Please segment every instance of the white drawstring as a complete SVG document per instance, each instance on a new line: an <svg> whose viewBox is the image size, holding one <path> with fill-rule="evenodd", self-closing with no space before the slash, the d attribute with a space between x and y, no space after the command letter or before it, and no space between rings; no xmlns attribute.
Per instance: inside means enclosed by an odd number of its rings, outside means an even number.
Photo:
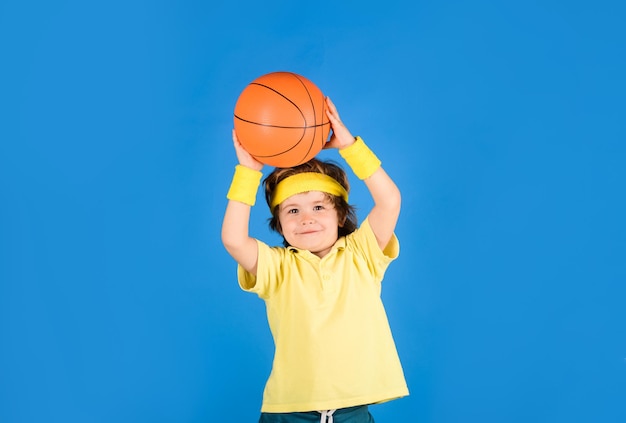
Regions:
<svg viewBox="0 0 626 423"><path fill-rule="evenodd" d="M334 423L333 417L333 413L337 410L336 409L330 410L317 411L321 413L321 416L320 423Z"/></svg>

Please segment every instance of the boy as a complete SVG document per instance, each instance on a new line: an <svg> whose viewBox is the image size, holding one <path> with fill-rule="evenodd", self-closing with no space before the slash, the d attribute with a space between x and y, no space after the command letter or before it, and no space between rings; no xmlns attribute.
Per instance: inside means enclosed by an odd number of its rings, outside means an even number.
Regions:
<svg viewBox="0 0 626 423"><path fill-rule="evenodd" d="M266 302L268 322L276 345L272 371L265 387L260 422L374 422L367 405L409 395L380 295L382 278L388 265L399 254L399 244L394 232L400 209L401 195L396 185L381 167L380 162L359 137L355 138L343 124L333 103L327 98L328 114L333 133L325 148L336 148L357 176L364 181L374 201L374 206L358 229L354 211L348 203L349 185L344 171L335 164L314 159L297 167L274 170L264 181L266 198L272 214L270 226L284 237L284 247L271 247L248 235L250 213L260 181L262 165L243 149L233 130L233 142L239 162L228 195L229 200L223 221L222 240L226 249L238 263L238 280L242 289L255 293Z"/></svg>

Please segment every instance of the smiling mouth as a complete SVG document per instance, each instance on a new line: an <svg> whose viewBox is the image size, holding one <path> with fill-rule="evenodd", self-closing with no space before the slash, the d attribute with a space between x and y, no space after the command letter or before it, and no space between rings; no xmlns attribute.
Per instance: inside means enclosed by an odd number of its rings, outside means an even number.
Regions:
<svg viewBox="0 0 626 423"><path fill-rule="evenodd" d="M318 232L320 232L316 230L312 230L310 231L300 232L299 235L304 235L313 234Z"/></svg>

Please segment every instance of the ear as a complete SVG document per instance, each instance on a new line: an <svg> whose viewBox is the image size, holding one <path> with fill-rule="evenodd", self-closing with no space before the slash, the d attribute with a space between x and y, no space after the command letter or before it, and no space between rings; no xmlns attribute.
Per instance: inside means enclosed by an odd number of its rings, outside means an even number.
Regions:
<svg viewBox="0 0 626 423"><path fill-rule="evenodd" d="M339 220L339 227L342 228L345 224L347 217L348 216L344 216L343 218Z"/></svg>

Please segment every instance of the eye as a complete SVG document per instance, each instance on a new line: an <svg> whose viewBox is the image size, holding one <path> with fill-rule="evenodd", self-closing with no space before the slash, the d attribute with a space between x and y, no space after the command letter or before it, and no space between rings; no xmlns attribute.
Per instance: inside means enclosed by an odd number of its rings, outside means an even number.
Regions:
<svg viewBox="0 0 626 423"><path fill-rule="evenodd" d="M298 213L298 209L294 208L292 208L287 210L287 214L294 214Z"/></svg>
<svg viewBox="0 0 626 423"><path fill-rule="evenodd" d="M312 208L316 211L319 211L324 210L324 206L322 205L317 205Z"/></svg>

